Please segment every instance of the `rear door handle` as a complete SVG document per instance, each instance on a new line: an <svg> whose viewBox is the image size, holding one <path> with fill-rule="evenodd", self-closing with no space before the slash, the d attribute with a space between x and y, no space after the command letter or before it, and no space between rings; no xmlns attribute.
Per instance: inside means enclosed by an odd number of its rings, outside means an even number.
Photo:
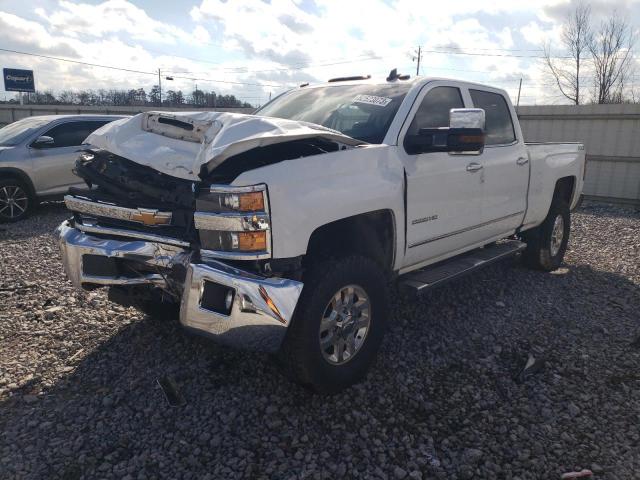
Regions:
<svg viewBox="0 0 640 480"><path fill-rule="evenodd" d="M519 157L517 160L517 164L520 165L524 165L528 163L528 158L524 157Z"/></svg>
<svg viewBox="0 0 640 480"><path fill-rule="evenodd" d="M469 172L475 172L481 170L483 167L483 165L474 162L467 165L466 170Z"/></svg>

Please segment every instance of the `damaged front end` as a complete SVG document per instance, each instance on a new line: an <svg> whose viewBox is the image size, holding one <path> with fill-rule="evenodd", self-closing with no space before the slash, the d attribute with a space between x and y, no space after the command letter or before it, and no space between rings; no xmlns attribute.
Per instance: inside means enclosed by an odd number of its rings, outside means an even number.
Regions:
<svg viewBox="0 0 640 480"><path fill-rule="evenodd" d="M219 341L233 346L263 351L277 351L291 320L303 284L297 280L276 275L271 270L271 238L268 193L265 185L234 187L227 185L209 185L169 176L105 151L85 151L76 164L76 172L87 182L87 189L71 189L64 202L74 216L57 228L65 272L76 287L87 289L110 287L110 299L125 305L142 308L155 301L155 311L179 306L181 324L194 331L215 336Z"/></svg>
<svg viewBox="0 0 640 480"><path fill-rule="evenodd" d="M270 352L278 350L290 322L303 284L286 278L267 278L237 269L216 260L200 258L186 246L171 245L159 239L155 241L119 238L111 233L85 232L70 220L57 227L65 270L74 285L83 288L106 286L120 289L124 287L158 289L165 293L173 301L180 299L180 322L186 327L200 333L215 336L218 341L232 346Z"/></svg>
<svg viewBox="0 0 640 480"><path fill-rule="evenodd" d="M216 337L219 341L236 346L266 351L277 350L291 321L301 290L301 258L274 259L272 253L272 233L268 186L264 184L250 185L232 185L243 172L278 162L356 147L363 143L316 124L217 112L183 113L148 112L104 126L87 138L92 148L83 152L75 167L75 173L86 181L87 189L71 188L64 202L74 216L59 227L58 234L66 272L75 286L87 289L109 286L111 299L125 305L134 305L146 312L150 303L156 311L179 306L181 323L187 328Z"/></svg>

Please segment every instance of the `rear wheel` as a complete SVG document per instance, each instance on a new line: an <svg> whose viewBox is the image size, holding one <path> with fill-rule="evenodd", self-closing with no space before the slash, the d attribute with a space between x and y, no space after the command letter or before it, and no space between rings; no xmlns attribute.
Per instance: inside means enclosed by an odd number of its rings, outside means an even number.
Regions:
<svg viewBox="0 0 640 480"><path fill-rule="evenodd" d="M0 222L17 222L27 217L32 208L34 201L29 192L28 188L19 180L10 178L8 179L0 180Z"/></svg>
<svg viewBox="0 0 640 480"><path fill-rule="evenodd" d="M569 206L564 200L558 199L554 199L549 212L544 222L539 226L531 230L524 233L523 237L527 244L527 247L524 253L524 261L529 267L545 271L551 271L557 269L562 263L567 247L570 234L570 213Z"/></svg>
<svg viewBox="0 0 640 480"><path fill-rule="evenodd" d="M385 274L373 260L359 256L350 256L340 259L324 261L313 266L305 277L305 285L292 323L279 356L281 365L299 382L319 392L330 393L339 391L357 382L363 378L374 359L382 339L388 314L388 297Z"/></svg>

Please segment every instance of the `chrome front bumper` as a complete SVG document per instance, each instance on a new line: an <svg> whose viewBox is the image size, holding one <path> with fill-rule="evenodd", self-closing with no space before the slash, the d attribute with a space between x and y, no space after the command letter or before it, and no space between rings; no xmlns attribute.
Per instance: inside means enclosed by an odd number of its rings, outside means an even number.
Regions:
<svg viewBox="0 0 640 480"><path fill-rule="evenodd" d="M236 269L216 260L208 259L193 264L191 250L179 246L138 239L119 239L107 235L108 229L101 235L94 227L90 233L73 227L67 220L58 227L57 232L65 270L72 283L77 287L142 285L151 285L161 288L169 288L166 272L179 267L186 269L180 308L180 322L185 327L214 337L221 342L232 346L270 352L278 350L290 323L303 286L301 282L280 278L266 278ZM119 259L140 265L145 272L157 270L159 273L142 273L134 276L86 274L82 261L85 254ZM233 301L228 315L203 307L203 295L207 281L233 290Z"/></svg>

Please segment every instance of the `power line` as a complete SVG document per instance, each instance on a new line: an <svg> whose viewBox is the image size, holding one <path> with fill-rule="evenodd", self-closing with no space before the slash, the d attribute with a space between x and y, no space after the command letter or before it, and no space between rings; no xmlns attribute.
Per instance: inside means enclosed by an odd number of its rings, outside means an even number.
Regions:
<svg viewBox="0 0 640 480"><path fill-rule="evenodd" d="M498 53L477 53L473 52L453 51L444 51L423 49L422 51L425 53L453 55L477 56L488 57L502 57L517 58L538 59L542 59L546 58L545 56L527 55L506 54ZM567 56L555 56L550 58L563 59L570 59L573 57Z"/></svg>
<svg viewBox="0 0 640 480"><path fill-rule="evenodd" d="M463 46L445 46L439 47L431 47L434 48L464 50L487 51L495 51L518 52L542 52L542 49L510 49L493 47L491 48L467 47Z"/></svg>
<svg viewBox="0 0 640 480"><path fill-rule="evenodd" d="M360 62L374 60L382 60L389 57L362 55L362 56L349 59L345 59L341 61L336 61L327 63L314 64L310 63L292 64L297 66L292 66L281 68L277 68L252 70L241 67L236 67L235 71L229 70L229 73L261 73L274 72L300 70L310 68L315 68ZM177 73L196 73L194 72L174 72ZM173 73L173 71L169 70L168 71ZM365 58L359 58L361 57L367 57Z"/></svg>
<svg viewBox="0 0 640 480"><path fill-rule="evenodd" d="M1 51L17 54L37 57L60 61L85 65L116 70L124 71L128 72L155 76L158 72L149 72L130 69L119 67L110 66L75 60L67 59L66 58L50 56L46 55L27 52L23 52L19 51L2 48L0 48L0 52Z"/></svg>
<svg viewBox="0 0 640 480"><path fill-rule="evenodd" d="M16 54L36 57L50 59L50 60L61 61L89 66L103 68L140 74L157 76L158 72L150 72L99 64L53 56L20 51L3 48L0 48L0 51ZM288 85L282 84L277 84L255 83L219 80L208 78L197 78L174 76L175 78L179 78L191 80L199 80L208 81L212 83L220 83L240 85L260 86L276 88L277 87L285 87Z"/></svg>
<svg viewBox="0 0 640 480"><path fill-rule="evenodd" d="M204 78L188 77L173 75L173 78L189 80L196 81L202 81L216 83L220 83L240 85L257 86L261 86L275 88L287 87L292 85L282 84L271 84L259 83L241 82L233 81L217 80L209 78Z"/></svg>

